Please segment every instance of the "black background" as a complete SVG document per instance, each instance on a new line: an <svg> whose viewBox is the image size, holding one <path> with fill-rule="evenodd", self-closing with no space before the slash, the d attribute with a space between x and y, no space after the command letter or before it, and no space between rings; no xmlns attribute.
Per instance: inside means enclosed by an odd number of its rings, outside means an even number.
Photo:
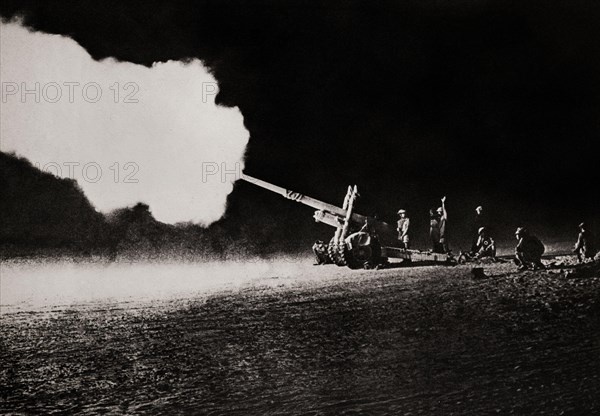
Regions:
<svg viewBox="0 0 600 416"><path fill-rule="evenodd" d="M147 65L170 59L201 58L219 82L218 104L239 107L251 136L246 159L246 173L339 205L349 184L357 184L362 195L358 210L394 222L397 208L409 209L418 243L425 244L429 208L438 206L440 197L447 194L451 232L457 245L466 240L468 227L476 205L483 204L496 224L496 236L508 240L517 225L526 225L547 238L575 238L577 224L583 220L600 224L598 205L599 168L597 146L600 133L600 3L595 1L297 1L216 1L190 2L112 1L104 2L2 1L1 13L7 20L19 15L29 28L74 37L96 60L108 57ZM329 231L323 225L312 225L310 210L249 185L238 183L230 198L226 219L264 240L306 241Z"/></svg>

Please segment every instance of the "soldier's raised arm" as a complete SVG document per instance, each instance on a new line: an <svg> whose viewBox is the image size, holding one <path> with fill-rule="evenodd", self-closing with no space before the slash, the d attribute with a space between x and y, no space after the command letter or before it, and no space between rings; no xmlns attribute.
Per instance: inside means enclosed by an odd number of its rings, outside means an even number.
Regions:
<svg viewBox="0 0 600 416"><path fill-rule="evenodd" d="M448 217L447 212L445 205L446 196L445 196L441 198L442 206L442 218L446 219L446 221Z"/></svg>

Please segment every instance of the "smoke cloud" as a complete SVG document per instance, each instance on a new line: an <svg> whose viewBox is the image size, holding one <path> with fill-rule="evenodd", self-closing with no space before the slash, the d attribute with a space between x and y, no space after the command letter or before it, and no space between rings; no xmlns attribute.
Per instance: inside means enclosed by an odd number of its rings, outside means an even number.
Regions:
<svg viewBox="0 0 600 416"><path fill-rule="evenodd" d="M42 169L60 176L74 178L98 210L105 212L141 201L147 203L158 220L168 223L187 221L208 224L220 218L225 210L226 199L239 172L243 169L243 158L249 136L239 109L216 106L215 99L218 89L216 81L199 59L188 62L169 61L155 64L150 67L107 59L97 62L73 40L61 36L30 32L17 22L0 24L2 97L1 126L1 150L23 156Z"/></svg>

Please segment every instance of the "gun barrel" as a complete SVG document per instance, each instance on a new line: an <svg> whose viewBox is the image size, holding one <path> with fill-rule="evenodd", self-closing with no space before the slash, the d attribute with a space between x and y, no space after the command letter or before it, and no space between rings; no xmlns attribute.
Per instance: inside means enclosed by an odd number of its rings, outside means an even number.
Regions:
<svg viewBox="0 0 600 416"><path fill-rule="evenodd" d="M315 213L315 220L337 228L341 228L347 214L347 210L332 204L327 203L261 180L242 173L240 179L281 195L284 197L311 207L321 212ZM394 228L382 221L369 218L374 231L377 233L382 243L390 244L395 240L396 236ZM352 211L351 221L355 224L363 226L368 217Z"/></svg>
<svg viewBox="0 0 600 416"><path fill-rule="evenodd" d="M242 173L240 178L247 182L252 183L258 186L279 194L288 199L290 199L311 207L315 209L324 211L344 217L346 214L346 210L332 204L329 204L307 196L264 181ZM360 216L364 222L364 216ZM360 222L361 218L356 218Z"/></svg>

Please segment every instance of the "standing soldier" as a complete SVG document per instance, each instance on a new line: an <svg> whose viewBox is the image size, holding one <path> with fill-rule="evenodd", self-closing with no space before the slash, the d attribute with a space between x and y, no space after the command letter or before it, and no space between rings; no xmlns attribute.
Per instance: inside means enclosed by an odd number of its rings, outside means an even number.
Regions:
<svg viewBox="0 0 600 416"><path fill-rule="evenodd" d="M446 197L441 198L442 206L437 209L435 214L431 209L430 212L430 235L433 247L433 251L437 253L444 253L448 252L448 249L446 233L447 213L445 205Z"/></svg>
<svg viewBox="0 0 600 416"><path fill-rule="evenodd" d="M397 229L398 233L398 238L400 247L405 249L409 249L409 237L408 233L409 229L410 221L406 214L406 210L400 209L398 212L399 217Z"/></svg>
<svg viewBox="0 0 600 416"><path fill-rule="evenodd" d="M530 265L534 271L539 268L545 268L541 261L541 257L545 250L543 243L536 237L528 232L525 228L519 227L515 233L518 243L515 249L515 263L519 266L519 270L526 270Z"/></svg>
<svg viewBox="0 0 600 416"><path fill-rule="evenodd" d="M430 215L430 237L432 245L432 252L438 252L439 248L439 242L440 238L439 231L439 224L440 218L436 212L432 208L429 213Z"/></svg>
<svg viewBox="0 0 600 416"><path fill-rule="evenodd" d="M578 260L581 264L586 259L594 258L596 251L594 241L594 236L586 227L584 222L579 225L579 233L577 241L575 247L574 252L577 254Z"/></svg>
<svg viewBox="0 0 600 416"><path fill-rule="evenodd" d="M475 212L476 210L476 215L473 222L472 233L472 238L471 255L475 255L478 250L479 231L482 227L486 227L486 232L488 225L486 216L483 211L483 207L481 205L476 207Z"/></svg>

